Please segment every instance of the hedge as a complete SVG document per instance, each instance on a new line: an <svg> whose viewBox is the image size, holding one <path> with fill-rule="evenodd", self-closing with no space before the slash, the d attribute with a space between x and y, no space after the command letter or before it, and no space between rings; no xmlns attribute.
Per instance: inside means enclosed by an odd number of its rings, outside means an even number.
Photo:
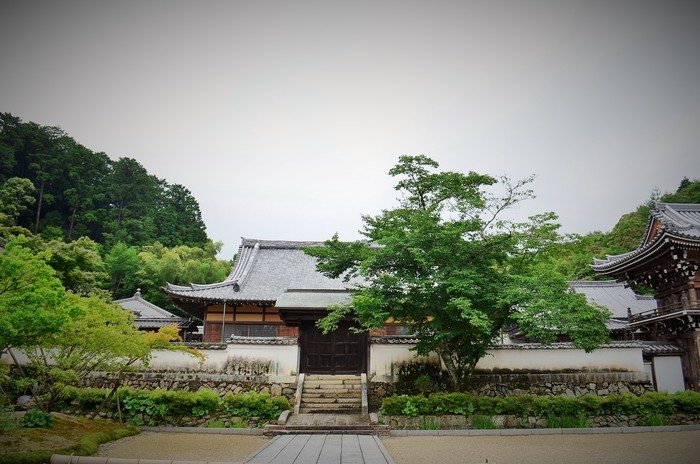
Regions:
<svg viewBox="0 0 700 464"><path fill-rule="evenodd" d="M668 415L676 413L700 414L700 393L692 391L684 391L673 394L661 392L649 392L639 396L629 393L601 397L591 394L580 397L556 396L514 396L499 398L474 396L468 393L433 393L427 396L421 395L398 395L383 399L380 410L383 415L403 415L407 416L456 414L461 415L479 414L484 415L509 414L522 417L529 416L545 417L550 415L559 416L577 416L582 414L588 416L611 415L653 414Z"/></svg>
<svg viewBox="0 0 700 464"><path fill-rule="evenodd" d="M245 420L253 418L268 419L275 419L285 410L292 409L289 401L284 397L272 397L268 394L251 393L247 394L228 394L222 398L215 391L204 389L197 392L163 390L159 389L147 391L125 387L118 389L119 409L128 423L136 425L157 425L170 423L184 417L201 417L209 415L236 416ZM111 391L94 388L65 388L61 400L61 408L66 409L76 408L84 412L96 411L109 395ZM107 409L115 414L118 409L116 397L112 397L108 403Z"/></svg>

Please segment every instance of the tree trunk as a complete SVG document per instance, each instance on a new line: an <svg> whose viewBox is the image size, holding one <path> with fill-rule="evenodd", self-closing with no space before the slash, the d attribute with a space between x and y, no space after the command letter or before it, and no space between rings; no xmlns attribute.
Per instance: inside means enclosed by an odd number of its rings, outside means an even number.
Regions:
<svg viewBox="0 0 700 464"><path fill-rule="evenodd" d="M42 181L39 193L39 197L37 207L37 211L34 230L34 235L38 234L39 225L40 221L40 216L42 207L43 199L43 194L44 190L45 182Z"/></svg>

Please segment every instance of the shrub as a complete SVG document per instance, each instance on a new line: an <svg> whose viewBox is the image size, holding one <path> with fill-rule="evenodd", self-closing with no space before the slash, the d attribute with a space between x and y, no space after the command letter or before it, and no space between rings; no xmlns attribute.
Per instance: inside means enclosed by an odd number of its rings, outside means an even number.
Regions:
<svg viewBox="0 0 700 464"><path fill-rule="evenodd" d="M415 395L420 394L427 394L440 391L449 391L450 387L449 376L443 371L438 363L422 361L405 361L407 362L398 363L395 368L398 375L398 379L395 386L395 392L398 394Z"/></svg>
<svg viewBox="0 0 700 464"><path fill-rule="evenodd" d="M109 391L97 388L82 388L76 390L74 399L77 403L80 409L85 411L92 410L99 408L109 393Z"/></svg>
<svg viewBox="0 0 700 464"><path fill-rule="evenodd" d="M53 428L54 422L54 417L49 413L44 412L38 409L29 409L25 414L22 423L23 427L30 428Z"/></svg>
<svg viewBox="0 0 700 464"><path fill-rule="evenodd" d="M678 392L672 395L671 398L677 411L690 414L695 414L700 413L700 393L688 390L686 391Z"/></svg>
<svg viewBox="0 0 700 464"><path fill-rule="evenodd" d="M223 407L225 414L247 418L257 417L266 419L270 419L278 417L282 411L291 409L289 402L285 397L271 397L267 394L250 393L241 395L227 394L223 400Z"/></svg>
<svg viewBox="0 0 700 464"><path fill-rule="evenodd" d="M472 425L472 429L493 429L500 428L496 426L496 425L492 416L480 415L474 415L471 417Z"/></svg>
<svg viewBox="0 0 700 464"><path fill-rule="evenodd" d="M471 395L467 393L433 393L428 396L430 410L432 414L440 415L441 414L449 414L468 415L474 412L475 407L472 403Z"/></svg>

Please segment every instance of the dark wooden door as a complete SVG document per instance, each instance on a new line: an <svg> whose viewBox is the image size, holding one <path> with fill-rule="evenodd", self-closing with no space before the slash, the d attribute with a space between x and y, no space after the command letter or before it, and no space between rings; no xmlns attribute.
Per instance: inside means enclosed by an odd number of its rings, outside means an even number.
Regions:
<svg viewBox="0 0 700 464"><path fill-rule="evenodd" d="M325 334L312 323L302 325L301 331L301 372L309 374L329 374L333 375L348 374L360 374L366 370L367 350L367 337L366 333L357 334L350 331L348 325L342 325L335 331Z"/></svg>

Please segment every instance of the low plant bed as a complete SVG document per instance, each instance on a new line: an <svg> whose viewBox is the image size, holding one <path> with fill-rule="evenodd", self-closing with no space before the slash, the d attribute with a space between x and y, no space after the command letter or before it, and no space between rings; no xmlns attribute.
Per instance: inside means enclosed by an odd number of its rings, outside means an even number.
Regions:
<svg viewBox="0 0 700 464"><path fill-rule="evenodd" d="M125 426L111 421L100 419L93 420L57 413L52 413L53 421L53 427L36 427L28 428L22 426L24 413L15 413L4 419L0 433L0 464L36 464L49 462L52 454L73 454L87 456L96 454L100 444L138 434L139 430L132 426Z"/></svg>
<svg viewBox="0 0 700 464"><path fill-rule="evenodd" d="M548 395L542 396L481 397L463 393L435 393L428 395L401 395L384 398L380 411L385 423L393 428L405 429L436 428L448 429L505 427L510 428L551 428L677 425L700 424L700 393L688 391L672 394L653 392L637 396L630 393L600 397L593 395L578 397Z"/></svg>

